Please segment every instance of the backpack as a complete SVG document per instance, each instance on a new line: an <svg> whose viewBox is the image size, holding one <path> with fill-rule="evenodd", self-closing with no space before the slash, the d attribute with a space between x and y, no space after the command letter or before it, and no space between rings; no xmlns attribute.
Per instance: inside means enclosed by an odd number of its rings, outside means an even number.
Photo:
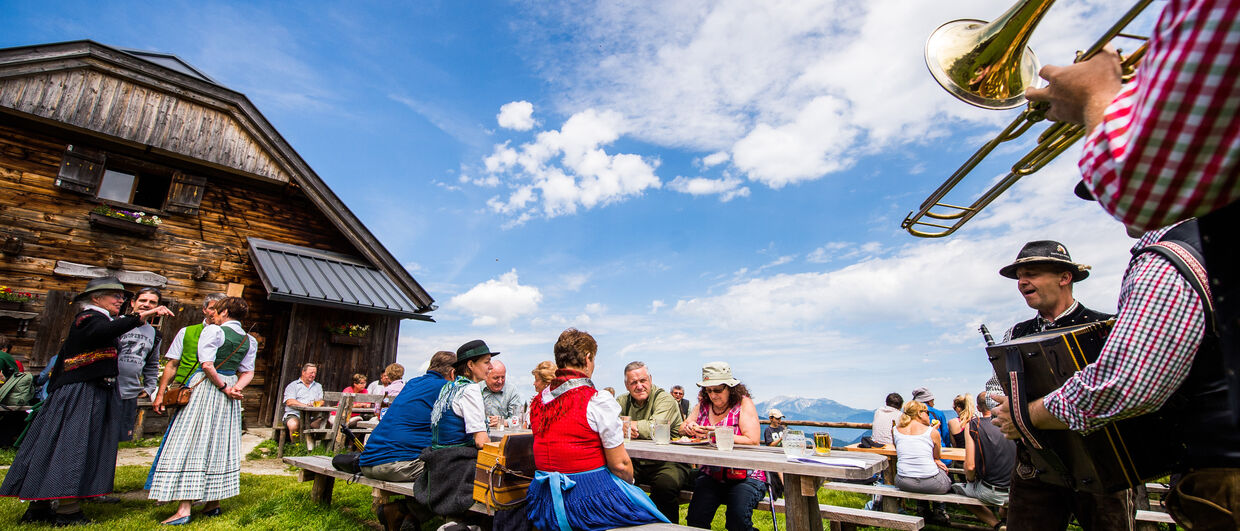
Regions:
<svg viewBox="0 0 1240 531"><path fill-rule="evenodd" d="M25 406L29 405L33 402L35 391L34 378L31 374L24 372L15 372L0 388L0 404L7 406Z"/></svg>

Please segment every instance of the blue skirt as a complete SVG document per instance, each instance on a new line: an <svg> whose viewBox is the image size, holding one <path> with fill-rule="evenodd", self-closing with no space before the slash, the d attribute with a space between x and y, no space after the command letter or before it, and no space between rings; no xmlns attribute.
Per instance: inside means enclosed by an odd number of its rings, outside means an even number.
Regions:
<svg viewBox="0 0 1240 531"><path fill-rule="evenodd" d="M532 526L543 531L597 531L667 521L641 489L618 478L604 466L593 470L571 474L549 473L538 471L527 493L527 513Z"/></svg>

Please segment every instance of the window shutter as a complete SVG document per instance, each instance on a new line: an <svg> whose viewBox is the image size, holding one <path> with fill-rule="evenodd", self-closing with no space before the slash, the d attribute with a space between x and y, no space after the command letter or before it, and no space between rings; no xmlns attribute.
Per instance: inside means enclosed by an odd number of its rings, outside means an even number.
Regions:
<svg viewBox="0 0 1240 531"><path fill-rule="evenodd" d="M93 195L97 192L104 170L104 165L106 158L102 151L76 145L68 145L62 159L62 163L55 184L59 187L76 192Z"/></svg>
<svg viewBox="0 0 1240 531"><path fill-rule="evenodd" d="M178 171L174 173L165 208L168 212L193 215L197 214L202 200L206 181L204 177L188 175Z"/></svg>

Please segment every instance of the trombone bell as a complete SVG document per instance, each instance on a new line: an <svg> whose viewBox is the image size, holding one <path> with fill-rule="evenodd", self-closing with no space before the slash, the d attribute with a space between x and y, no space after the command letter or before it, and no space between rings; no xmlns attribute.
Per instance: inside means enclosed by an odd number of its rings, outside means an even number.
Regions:
<svg viewBox="0 0 1240 531"><path fill-rule="evenodd" d="M1034 29L1054 0L1026 0L1015 5L999 18L989 23L970 19L952 21L940 26L927 40L925 54L927 66L939 84L959 99L979 107L990 109L1010 109L1025 103L1024 90L1036 82L1039 64L1035 54L1025 45Z"/></svg>

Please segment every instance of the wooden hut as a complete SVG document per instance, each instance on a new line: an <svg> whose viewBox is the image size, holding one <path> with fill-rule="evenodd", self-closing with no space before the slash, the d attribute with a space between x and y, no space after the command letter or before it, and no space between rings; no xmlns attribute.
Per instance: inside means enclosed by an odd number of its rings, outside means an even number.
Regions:
<svg viewBox="0 0 1240 531"><path fill-rule="evenodd" d="M158 286L177 315L158 326L166 344L179 328L202 320L201 303L207 294L219 292L243 296L252 308L247 322L261 340L254 380L246 392L244 420L247 426L271 426L280 414L283 386L297 377L302 362L320 363L319 380L327 390L340 390L358 371L375 380L384 366L395 361L401 319L429 320L434 300L323 182L244 95L226 88L173 55L119 49L88 41L0 49L0 285L40 295L20 308L0 308L0 331L14 339L14 355L36 371L56 353L72 316L71 298L90 278L115 274L130 287ZM162 224L150 225L110 216L108 210L138 212L161 218ZM364 337L334 336L328 328L349 323L370 327Z"/></svg>

